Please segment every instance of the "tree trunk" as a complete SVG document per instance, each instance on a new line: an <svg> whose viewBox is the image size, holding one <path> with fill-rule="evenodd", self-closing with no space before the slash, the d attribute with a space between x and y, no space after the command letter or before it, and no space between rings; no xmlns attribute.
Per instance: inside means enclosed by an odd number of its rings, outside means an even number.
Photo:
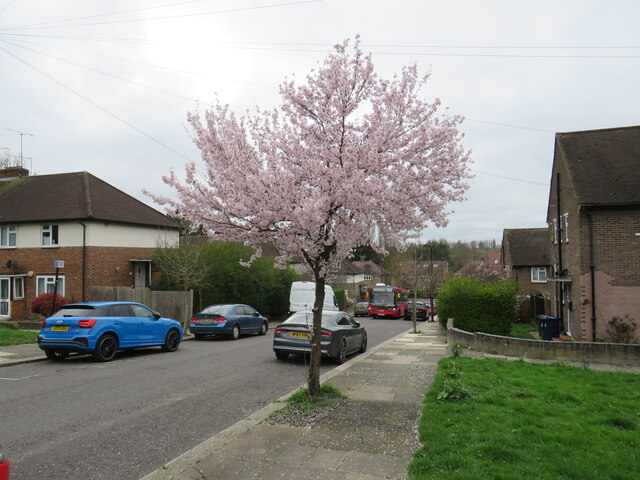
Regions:
<svg viewBox="0 0 640 480"><path fill-rule="evenodd" d="M315 301L313 311L313 326L311 340L311 355L308 376L308 389L312 402L320 394L320 372L321 350L321 323L325 292L325 279L316 273L315 276Z"/></svg>

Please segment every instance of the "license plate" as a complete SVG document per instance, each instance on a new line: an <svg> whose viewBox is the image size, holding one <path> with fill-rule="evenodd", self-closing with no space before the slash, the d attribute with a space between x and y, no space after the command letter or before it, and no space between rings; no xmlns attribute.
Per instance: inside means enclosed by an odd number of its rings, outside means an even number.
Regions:
<svg viewBox="0 0 640 480"><path fill-rule="evenodd" d="M202 323L212 323L213 321L213 319L206 318L204 319L200 319L199 322Z"/></svg>
<svg viewBox="0 0 640 480"><path fill-rule="evenodd" d="M308 334L303 332L291 332L290 335L292 337L297 337L308 338Z"/></svg>
<svg viewBox="0 0 640 480"><path fill-rule="evenodd" d="M53 331L63 332L67 332L69 329L69 327L67 326L52 326L51 329Z"/></svg>

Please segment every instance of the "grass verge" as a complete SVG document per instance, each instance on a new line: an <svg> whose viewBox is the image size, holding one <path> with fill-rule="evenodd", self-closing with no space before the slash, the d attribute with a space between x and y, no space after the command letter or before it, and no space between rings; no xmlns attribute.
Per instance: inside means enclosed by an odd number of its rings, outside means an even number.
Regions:
<svg viewBox="0 0 640 480"><path fill-rule="evenodd" d="M428 479L466 480L475 479L602 480L606 479L635 480L640 469L640 375L612 372L602 372L558 365L545 365L487 359L451 358L442 360L434 383L426 395L418 433L424 446L416 452L409 468L409 480Z"/></svg>
<svg viewBox="0 0 640 480"><path fill-rule="evenodd" d="M31 343L35 343L39 331L34 331L22 330L15 328L10 325L0 325L0 346L7 346Z"/></svg>

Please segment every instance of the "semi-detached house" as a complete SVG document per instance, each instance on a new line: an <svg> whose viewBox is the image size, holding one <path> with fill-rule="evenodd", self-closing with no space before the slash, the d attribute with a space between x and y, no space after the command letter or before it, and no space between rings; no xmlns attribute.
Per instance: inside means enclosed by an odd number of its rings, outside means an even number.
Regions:
<svg viewBox="0 0 640 480"><path fill-rule="evenodd" d="M563 329L579 342L612 339L611 321L615 318L640 322L640 126L631 127L561 133L556 134L553 167L547 214L548 230L548 242L553 273L548 280L553 281L552 297L555 313L561 320ZM640 327L635 332L635 340L640 342Z"/></svg>
<svg viewBox="0 0 640 480"><path fill-rule="evenodd" d="M58 268L57 292L72 301L86 301L90 286L114 286L143 287L149 285L152 271L151 258L158 246L178 245L180 226L163 214L87 172L80 172L30 176L28 170L18 167L0 169L0 318L28 319L30 302L41 293L53 292L56 276L55 263L64 267Z"/></svg>

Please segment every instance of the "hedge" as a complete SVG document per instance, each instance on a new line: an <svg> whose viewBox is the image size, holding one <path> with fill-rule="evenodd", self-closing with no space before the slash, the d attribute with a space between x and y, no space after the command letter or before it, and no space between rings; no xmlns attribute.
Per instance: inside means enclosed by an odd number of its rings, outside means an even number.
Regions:
<svg viewBox="0 0 640 480"><path fill-rule="evenodd" d="M480 332L499 335L508 335L512 324L516 319L516 309L517 285L512 281L482 284L468 277L452 277L442 287L438 295L438 315L440 323L445 326L449 318L454 318L454 327L471 332Z"/></svg>

